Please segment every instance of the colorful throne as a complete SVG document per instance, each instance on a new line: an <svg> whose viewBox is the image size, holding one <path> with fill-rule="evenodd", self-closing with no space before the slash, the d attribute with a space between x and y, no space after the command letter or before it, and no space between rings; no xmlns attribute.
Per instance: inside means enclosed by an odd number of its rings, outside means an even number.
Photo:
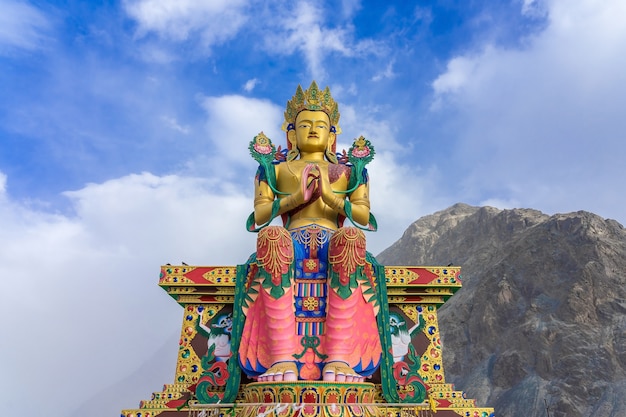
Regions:
<svg viewBox="0 0 626 417"><path fill-rule="evenodd" d="M492 417L494 409L477 407L474 401L445 381L437 309L461 287L460 267L384 267L387 304L383 318L388 327L379 331L391 348L384 352L381 366L368 382L352 383L312 381L282 382L255 382L243 375L236 360L244 318L241 309L243 292L236 286L245 284L247 265L210 267L200 266L168 266L162 266L159 283L184 309L174 381L152 396L150 400L142 401L137 409L122 410L121 417L210 416L328 416L337 417L346 415L367 416L436 416Z"/></svg>

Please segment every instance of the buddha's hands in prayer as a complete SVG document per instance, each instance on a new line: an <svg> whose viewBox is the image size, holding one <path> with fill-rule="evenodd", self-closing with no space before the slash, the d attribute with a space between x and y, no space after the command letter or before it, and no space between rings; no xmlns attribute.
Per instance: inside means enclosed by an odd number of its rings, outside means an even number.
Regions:
<svg viewBox="0 0 626 417"><path fill-rule="evenodd" d="M320 173L318 180L318 184L320 191L321 197L325 204L336 212L341 212L343 208L344 203L344 199L338 196L334 193L327 173L326 174Z"/></svg>
<svg viewBox="0 0 626 417"><path fill-rule="evenodd" d="M295 192L290 195L290 203L291 208L299 206L310 201L312 197L319 188L319 184L320 172L319 167L315 164L307 164L302 172L300 182L301 180L300 187Z"/></svg>
<svg viewBox="0 0 626 417"><path fill-rule="evenodd" d="M316 191L320 188L319 182L321 176L321 172L317 164L307 164L303 171L302 178L302 188L301 186L304 202L308 202Z"/></svg>
<svg viewBox="0 0 626 417"><path fill-rule="evenodd" d="M332 190L328 175L320 175L318 182L322 199L326 204L330 205L336 198L336 197Z"/></svg>
<svg viewBox="0 0 626 417"><path fill-rule="evenodd" d="M336 211L340 211L343 199L335 195L331 187L330 181L327 172L323 171L317 164L311 164L306 165L302 172L301 180L301 184L298 190L291 195L294 205L298 206L308 202L316 195L320 196L326 205Z"/></svg>

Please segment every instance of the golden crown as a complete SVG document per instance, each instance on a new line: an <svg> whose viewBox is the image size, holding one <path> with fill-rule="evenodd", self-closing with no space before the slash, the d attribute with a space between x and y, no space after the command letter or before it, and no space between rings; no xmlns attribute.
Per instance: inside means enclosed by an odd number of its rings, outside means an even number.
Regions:
<svg viewBox="0 0 626 417"><path fill-rule="evenodd" d="M304 110L321 111L325 112L329 117L331 125L335 128L336 135L342 132L338 124L340 115L338 109L338 105L332 97L328 86L321 92L314 80L308 90L303 90L299 84L295 94L288 103L284 114L285 120L282 126L282 130L286 131L292 128L298 113Z"/></svg>

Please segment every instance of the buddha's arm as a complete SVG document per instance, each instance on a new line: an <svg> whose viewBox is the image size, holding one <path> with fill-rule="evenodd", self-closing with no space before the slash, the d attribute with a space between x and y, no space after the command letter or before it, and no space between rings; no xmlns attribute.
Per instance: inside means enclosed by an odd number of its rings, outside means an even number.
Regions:
<svg viewBox="0 0 626 417"><path fill-rule="evenodd" d="M262 180L255 179L254 217L256 225L261 225L271 220L274 203L276 197L266 182ZM284 197L278 199L278 211L273 215L277 216L294 209L304 202L303 191L299 188L296 192Z"/></svg>
<svg viewBox="0 0 626 417"><path fill-rule="evenodd" d="M369 222L370 209L369 194L369 187L368 183L363 183L347 197L351 205L351 216L352 220L362 225L367 225ZM346 200L343 194L335 194L332 190L328 177L321 178L322 198L327 205L338 213L346 217L350 217L346 213L345 209L346 205Z"/></svg>
<svg viewBox="0 0 626 417"><path fill-rule="evenodd" d="M369 222L370 211L369 190L369 184L365 183L360 185L354 192L350 194L348 198L352 206L352 220L360 224L366 226ZM345 214L345 212L341 214Z"/></svg>

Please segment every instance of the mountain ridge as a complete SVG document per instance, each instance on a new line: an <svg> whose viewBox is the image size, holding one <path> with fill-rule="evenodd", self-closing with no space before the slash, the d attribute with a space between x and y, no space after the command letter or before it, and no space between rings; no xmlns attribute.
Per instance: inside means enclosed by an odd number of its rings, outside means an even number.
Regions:
<svg viewBox="0 0 626 417"><path fill-rule="evenodd" d="M421 218L409 226L399 240L377 256L379 262L389 265L462 265L464 287L440 309L440 321L447 379L483 405L495 407L497 416L546 416L546 404L552 416L583 416L614 417L626 415L626 277L626 230L617 221L603 218L585 211L551 215L532 209L501 210L491 207L475 207L460 203L446 209Z"/></svg>

